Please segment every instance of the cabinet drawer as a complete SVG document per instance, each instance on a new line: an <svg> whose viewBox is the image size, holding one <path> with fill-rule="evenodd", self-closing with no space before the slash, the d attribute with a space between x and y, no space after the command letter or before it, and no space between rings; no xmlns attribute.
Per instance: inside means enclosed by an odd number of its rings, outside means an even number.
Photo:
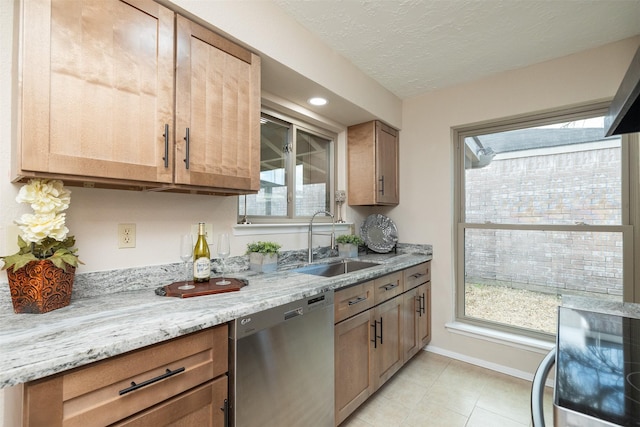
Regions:
<svg viewBox="0 0 640 427"><path fill-rule="evenodd" d="M226 426L224 421L226 414L225 401L227 397L227 377L223 376L213 381L197 387L181 395L130 418L125 421L112 425L112 427L126 427L169 426L173 427L190 426L207 427Z"/></svg>
<svg viewBox="0 0 640 427"><path fill-rule="evenodd" d="M28 426L49 426L80 427L109 425L180 394L227 372L228 368L228 325L221 325L216 327L115 357L50 378L29 383L26 390L29 403ZM38 422L42 408L48 408L49 416Z"/></svg>
<svg viewBox="0 0 640 427"><path fill-rule="evenodd" d="M402 271L384 276L374 280L374 287L375 303L376 305L387 300L403 293L404 289L402 278Z"/></svg>
<svg viewBox="0 0 640 427"><path fill-rule="evenodd" d="M426 262L404 270L404 286L407 291L426 282L430 281L431 277L431 266L430 268L431 261Z"/></svg>
<svg viewBox="0 0 640 427"><path fill-rule="evenodd" d="M370 281L353 286L336 292L334 296L335 314L335 323L336 323L370 308L374 305L374 281Z"/></svg>

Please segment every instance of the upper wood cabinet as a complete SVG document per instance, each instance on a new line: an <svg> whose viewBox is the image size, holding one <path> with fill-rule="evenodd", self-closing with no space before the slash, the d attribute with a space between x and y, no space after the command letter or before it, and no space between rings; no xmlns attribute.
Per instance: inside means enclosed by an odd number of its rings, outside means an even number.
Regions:
<svg viewBox="0 0 640 427"><path fill-rule="evenodd" d="M256 55L201 26L181 16L177 16L176 113L176 183L221 188L259 191L260 152L260 58Z"/></svg>
<svg viewBox="0 0 640 427"><path fill-rule="evenodd" d="M136 189L149 188L229 193L253 192L259 189L260 60L258 56L150 0L24 0L22 4L20 106L20 133L15 149L14 178L21 181L36 176L61 178L67 183ZM186 168L186 128L191 130L189 169Z"/></svg>
<svg viewBox="0 0 640 427"><path fill-rule="evenodd" d="M348 205L395 205L399 204L398 157L399 144L398 131L378 121L373 121L349 127L347 144L348 152Z"/></svg>

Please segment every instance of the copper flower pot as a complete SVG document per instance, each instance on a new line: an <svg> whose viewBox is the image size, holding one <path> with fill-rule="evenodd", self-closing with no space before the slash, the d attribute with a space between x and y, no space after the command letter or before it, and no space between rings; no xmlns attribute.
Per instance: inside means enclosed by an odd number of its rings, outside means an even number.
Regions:
<svg viewBox="0 0 640 427"><path fill-rule="evenodd" d="M75 267L67 265L65 269L56 267L49 259L30 262L15 272L12 267L7 269L7 273L12 300L15 313L45 313L69 305L74 281Z"/></svg>

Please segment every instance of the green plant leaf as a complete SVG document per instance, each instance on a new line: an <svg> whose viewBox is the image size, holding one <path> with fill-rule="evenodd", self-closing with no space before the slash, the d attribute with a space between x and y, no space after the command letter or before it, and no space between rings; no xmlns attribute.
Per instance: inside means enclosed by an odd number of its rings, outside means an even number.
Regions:
<svg viewBox="0 0 640 427"><path fill-rule="evenodd" d="M256 253L269 254L277 254L282 245L274 242L266 241L268 242L259 241L247 244L247 254L254 252Z"/></svg>
<svg viewBox="0 0 640 427"><path fill-rule="evenodd" d="M363 239L356 235L350 234L346 235L342 235L337 237L336 240L337 243L348 244L353 244L359 246L363 245L364 243Z"/></svg>

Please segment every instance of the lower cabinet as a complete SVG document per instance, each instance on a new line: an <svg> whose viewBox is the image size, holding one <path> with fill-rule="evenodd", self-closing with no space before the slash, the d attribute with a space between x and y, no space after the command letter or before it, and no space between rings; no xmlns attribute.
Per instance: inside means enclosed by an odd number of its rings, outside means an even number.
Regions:
<svg viewBox="0 0 640 427"><path fill-rule="evenodd" d="M375 307L372 311L373 316L371 320L371 324L373 328L373 334L370 346L372 345L371 353L373 361L374 387L377 389L396 373L403 366L402 329L402 297L395 297Z"/></svg>
<svg viewBox="0 0 640 427"><path fill-rule="evenodd" d="M335 410L336 426L341 423L371 395L388 380L414 355L430 341L431 334L430 311L430 261L406 270L340 290L335 293L336 308L334 336L335 350Z"/></svg>
<svg viewBox="0 0 640 427"><path fill-rule="evenodd" d="M431 340L431 323L430 318L431 296L431 283L424 283L413 289L406 292L403 296L403 360L404 364Z"/></svg>
<svg viewBox="0 0 640 427"><path fill-rule="evenodd" d="M227 416L228 328L226 324L128 353L63 373L25 384L23 392L23 426L36 427L82 427L114 425L119 426L225 426Z"/></svg>
<svg viewBox="0 0 640 427"><path fill-rule="evenodd" d="M374 392L374 370L369 348L370 341L373 337L371 325L371 312L367 310L335 325L335 334L334 338L335 352L335 409L336 425L344 420Z"/></svg>
<svg viewBox="0 0 640 427"><path fill-rule="evenodd" d="M151 426L210 427L227 427L223 405L227 398L228 382L227 377L224 376L195 388L138 415L128 418L124 421L113 424L112 427L147 427Z"/></svg>

